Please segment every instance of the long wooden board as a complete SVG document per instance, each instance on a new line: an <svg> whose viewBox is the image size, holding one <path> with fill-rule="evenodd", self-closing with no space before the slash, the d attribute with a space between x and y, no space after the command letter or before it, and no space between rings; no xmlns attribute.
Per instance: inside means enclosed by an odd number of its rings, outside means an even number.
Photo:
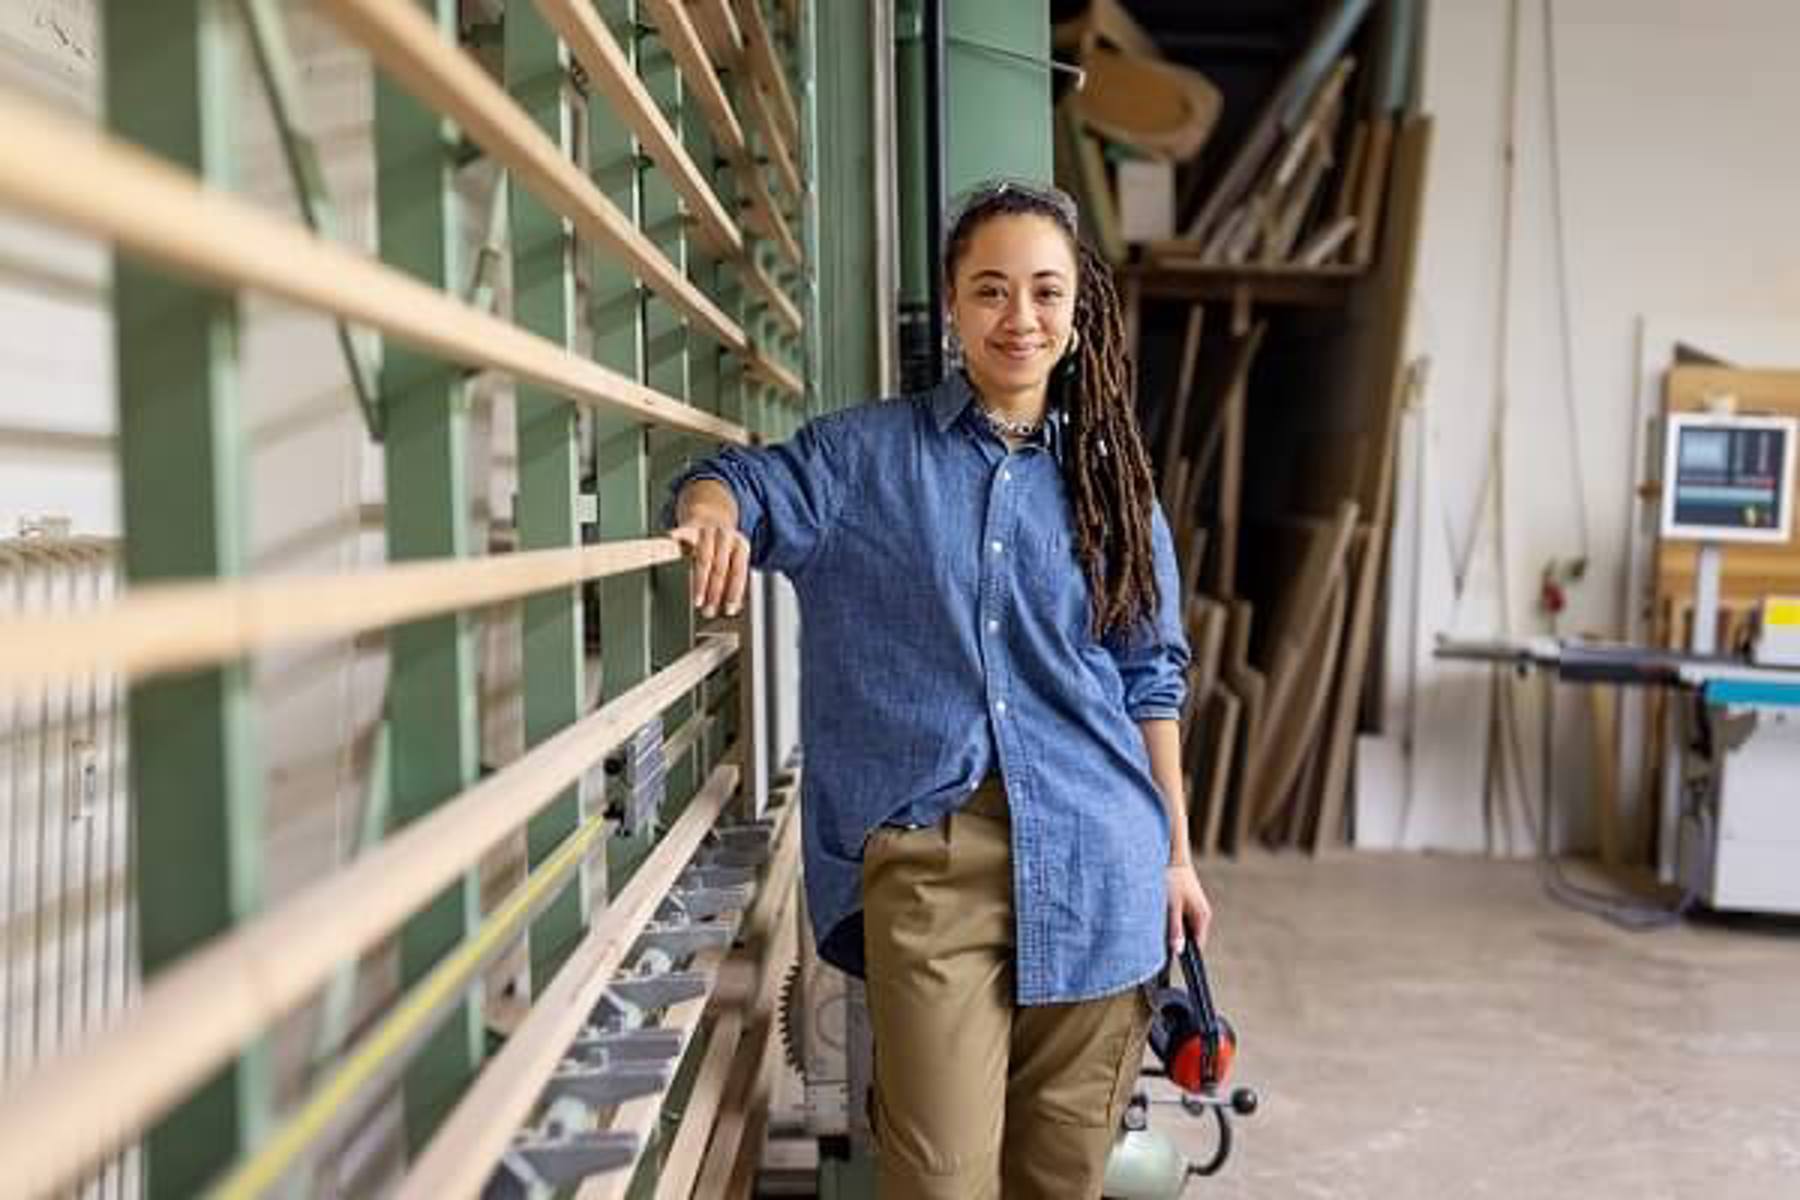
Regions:
<svg viewBox="0 0 1800 1200"><path fill-rule="evenodd" d="M1262 722L1267 686L1264 674L1251 665L1249 652L1253 629L1254 609L1248 601L1232 601L1225 659L1224 679L1240 703L1240 720L1234 780L1227 795L1231 810L1225 842L1227 852L1235 854L1247 846L1251 831L1251 813L1249 802L1256 783L1257 752L1262 736Z"/></svg>
<svg viewBox="0 0 1800 1200"><path fill-rule="evenodd" d="M474 307L246 202L202 185L193 175L78 122L0 96L0 202L113 243L124 252L206 285L257 290L380 332L415 348L467 367L500 371L586 405L614 407L637 419L736 442L749 440L743 428L685 404ZM734 348L750 349L740 330Z"/></svg>
<svg viewBox="0 0 1800 1200"><path fill-rule="evenodd" d="M1295 673L1289 680L1284 707L1271 706L1252 809L1258 832L1265 833L1288 813L1299 776L1317 739L1330 689L1322 683L1333 673L1343 632L1348 585L1341 571L1331 578L1318 622L1309 628L1304 648L1291 659ZM1320 686L1295 687L1293 681L1301 676L1320 682Z"/></svg>
<svg viewBox="0 0 1800 1200"><path fill-rule="evenodd" d="M1197 856L1211 856L1218 852L1225 819L1228 793L1234 766L1242 704L1228 688L1214 687L1203 710L1203 737L1199 739L1200 770L1195 773L1196 785L1194 793L1200 800L1200 832L1194 846Z"/></svg>
<svg viewBox="0 0 1800 1200"><path fill-rule="evenodd" d="M748 346L744 331L679 270L534 123L501 87L466 53L445 41L427 14L418 5L377 0L317 0L318 6L346 35L366 49L388 76L430 108L448 118L552 209L571 221L583 236L611 250L649 287L729 349L741 352Z"/></svg>

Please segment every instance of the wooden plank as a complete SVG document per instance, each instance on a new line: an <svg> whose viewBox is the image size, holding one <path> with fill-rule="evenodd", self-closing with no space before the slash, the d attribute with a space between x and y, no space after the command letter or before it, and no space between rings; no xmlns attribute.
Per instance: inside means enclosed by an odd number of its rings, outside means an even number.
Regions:
<svg viewBox="0 0 1800 1200"><path fill-rule="evenodd" d="M1091 40L1103 40L1118 46L1134 56L1152 59L1162 59L1162 52L1152 37L1136 22L1120 0L1091 0L1074 17L1055 23L1052 28L1053 43L1058 50L1076 53Z"/></svg>
<svg viewBox="0 0 1800 1200"><path fill-rule="evenodd" d="M319 0L319 7L351 39L368 51L385 73L422 102L456 123L463 133L509 170L510 177L574 224L579 234L619 255L648 286L729 349L740 353L747 347L744 332L659 251L566 155L549 139L474 59L442 39L427 15L415 5L387 0Z"/></svg>
<svg viewBox="0 0 1800 1200"><path fill-rule="evenodd" d="M1178 379L1163 448L1163 473L1165 480L1172 474L1176 463L1185 452L1187 417L1191 406L1197 371L1204 323L1204 305L1191 303L1184 330Z"/></svg>
<svg viewBox="0 0 1800 1200"><path fill-rule="evenodd" d="M351 864L183 958L145 986L132 1010L73 1052L12 1083L0 1102L0 1159L25 1194L49 1193L102 1156L205 1078L272 1022L317 993L342 963L366 953L594 764L737 653L735 637L716 637L616 700L375 846ZM667 869L643 873L647 890L678 870L710 827L717 810L712 799L692 804L665 841ZM735 772L720 777L716 806L736 784ZM661 896L658 891L642 906L646 920ZM455 1194L478 1191L483 1174ZM622 909L617 931L629 924ZM578 1020L588 1009L570 1008ZM565 970L558 982L579 974Z"/></svg>
<svg viewBox="0 0 1800 1200"><path fill-rule="evenodd" d="M646 11L676 61L689 94L695 98L722 156L731 163L745 193L744 223L760 235L774 241L784 258L798 270L802 265L804 253L770 191L767 179L754 161L742 126L713 66L728 67L737 62L741 52L733 40L727 52L709 49L697 26L707 12L727 12L722 2L690 8L679 0L644 0ZM800 320L797 310L790 311L776 302L778 315L797 332ZM738 262L747 273L759 272L752 255L746 255ZM729 38L737 39L736 25L731 21ZM749 279L753 286L760 286L754 277ZM715 28L724 28L714 17Z"/></svg>
<svg viewBox="0 0 1800 1200"><path fill-rule="evenodd" d="M1083 222L1091 239L1107 261L1116 264L1125 262L1127 252L1103 158L1098 144L1082 125L1073 105L1065 98L1055 108L1054 131L1059 143L1057 158L1064 166L1063 183L1076 197Z"/></svg>
<svg viewBox="0 0 1800 1200"><path fill-rule="evenodd" d="M728 1186L740 1176L740 1152L747 1147L752 1156L760 1150L759 1128L766 1119L772 1084L772 1070L781 1060L776 1029L779 988L797 947L797 919L792 904L775 921L759 982L745 1012L744 1027L725 1085L718 1114L693 1193L697 1198L728 1195Z"/></svg>
<svg viewBox="0 0 1800 1200"><path fill-rule="evenodd" d="M768 356L758 347L746 364L746 369L753 375L797 398L804 398L806 393L804 382L792 369Z"/></svg>
<svg viewBox="0 0 1800 1200"><path fill-rule="evenodd" d="M514 1136L538 1102L542 1090L679 875L716 822L739 782L735 765L719 766L632 878L606 908L606 920L593 926L538 996L523 1021L486 1065L424 1152L412 1164L394 1193L401 1200L434 1200L444 1196L476 1196Z"/></svg>
<svg viewBox="0 0 1800 1200"><path fill-rule="evenodd" d="M743 34L730 0L674 0L686 3L713 63L721 70L736 72L739 68L744 50Z"/></svg>
<svg viewBox="0 0 1800 1200"><path fill-rule="evenodd" d="M1318 622L1302 628L1306 637L1300 652L1290 658L1292 672L1276 686L1277 699L1270 705L1259 762L1258 783L1251 806L1254 826L1264 835L1287 814L1294 802L1294 792L1307 756L1315 745L1331 688L1325 684L1334 673L1343 632L1348 584L1341 570L1330 577ZM1316 682L1317 686L1296 687L1301 678Z"/></svg>
<svg viewBox="0 0 1800 1200"><path fill-rule="evenodd" d="M1179 501L1184 498L1188 490L1188 482L1192 467L1188 459L1183 457L1177 459L1172 472L1165 474L1162 480L1160 503L1170 523L1172 535L1177 546L1183 545L1183 522L1188 515L1179 508ZM1182 595L1188 594L1184 588Z"/></svg>
<svg viewBox="0 0 1800 1200"><path fill-rule="evenodd" d="M787 139L779 128L764 90L752 81L740 93L748 112L752 125L758 133L764 150L775 169L776 174L792 198L796 210L804 204L805 188Z"/></svg>
<svg viewBox="0 0 1800 1200"><path fill-rule="evenodd" d="M1178 545L1186 546L1194 571L1191 578L1186 577L1188 561L1183 563L1184 573L1183 594L1189 596L1195 594L1199 572L1203 570L1210 531L1201 523L1200 498L1202 491L1201 469L1197 465L1190 465L1182 481L1182 488L1175 501L1175 509L1181 516L1173 531Z"/></svg>
<svg viewBox="0 0 1800 1200"><path fill-rule="evenodd" d="M656 29L663 44L668 48L682 75L686 95L695 99L722 156L735 162L747 158L748 151L742 127L720 80L686 3L681 0L640 0L643 14Z"/></svg>
<svg viewBox="0 0 1800 1200"><path fill-rule="evenodd" d="M1624 844L1617 773L1617 710L1618 688L1607 685L1592 685L1587 688L1594 776L1593 787L1595 825L1601 862L1609 868L1624 862Z"/></svg>
<svg viewBox="0 0 1800 1200"><path fill-rule="evenodd" d="M1328 840L1335 844L1340 835L1354 748L1357 716L1372 638L1388 536L1387 513L1378 513L1375 522L1363 529L1364 541L1351 587L1353 597L1349 610L1348 627L1325 733L1317 821L1306 834L1309 848L1316 856Z"/></svg>
<svg viewBox="0 0 1800 1200"><path fill-rule="evenodd" d="M1218 595L1229 596L1236 593L1237 546L1240 523L1244 441L1246 436L1248 383L1250 373L1267 328L1266 322L1259 322L1234 346L1222 404L1220 430L1218 546L1213 589Z"/></svg>
<svg viewBox="0 0 1800 1200"><path fill-rule="evenodd" d="M1227 629L1229 624L1229 611L1225 604L1217 600L1202 597L1195 600L1195 616L1189 627L1196 691L1202 697L1211 692L1221 674Z"/></svg>
<svg viewBox="0 0 1800 1200"><path fill-rule="evenodd" d="M1235 785L1229 794L1232 809L1225 846L1227 852L1235 854L1247 846L1250 834L1250 801L1256 779L1256 752L1262 737L1262 717L1268 683L1264 674L1249 663L1254 610L1249 601L1237 600L1230 603L1231 615L1225 657L1224 679L1241 704Z"/></svg>
<svg viewBox="0 0 1800 1200"><path fill-rule="evenodd" d="M1322 775L1319 823L1310 840L1311 851L1319 854L1326 838L1336 839L1340 830L1352 766L1357 718L1370 656L1373 652L1376 606L1380 595L1388 545L1393 498L1394 461L1398 452L1397 440L1390 440L1376 472L1375 508L1365 534L1364 556L1358 571L1338 695L1328 734L1328 749ZM1396 410L1406 403L1405 397L1423 384L1423 360L1415 360L1394 383L1390 405ZM1388 423L1393 439L1398 439L1398 421Z"/></svg>
<svg viewBox="0 0 1800 1200"><path fill-rule="evenodd" d="M1308 526L1302 561L1291 583L1279 595L1266 638L1267 661L1271 664L1265 741L1279 732L1286 721L1290 704L1303 676L1302 661L1310 657L1306 651L1315 643L1317 630L1334 598L1355 530L1358 508L1354 501L1342 501L1333 520Z"/></svg>
<svg viewBox="0 0 1800 1200"><path fill-rule="evenodd" d="M1353 216L1342 216L1323 226L1294 253L1292 261L1299 266L1317 266L1331 260L1348 244L1357 227L1357 219Z"/></svg>
<svg viewBox="0 0 1800 1200"><path fill-rule="evenodd" d="M1202 526L1193 528L1188 533L1179 567L1181 594L1184 600L1196 596L1198 579L1204 564L1211 531ZM1192 523L1191 516L1184 518L1183 528ZM1184 506L1191 515L1192 504Z"/></svg>
<svg viewBox="0 0 1800 1200"><path fill-rule="evenodd" d="M1195 845L1196 854L1205 858L1218 852L1237 746L1243 704L1228 688L1216 687L1210 694L1204 718L1205 736L1201 743L1202 767L1196 792L1203 815L1200 834Z"/></svg>
<svg viewBox="0 0 1800 1200"><path fill-rule="evenodd" d="M1196 859L1217 853L1226 784L1229 780L1229 751L1237 735L1237 698L1221 687L1213 687L1202 698L1193 715L1193 735L1183 747L1183 769L1188 790L1188 846Z"/></svg>
<svg viewBox="0 0 1800 1200"><path fill-rule="evenodd" d="M1335 10L1323 17L1305 51L1294 61L1240 142L1228 164L1186 232L1186 237L1198 240L1236 203L1258 174L1284 128L1293 128L1287 121L1290 111L1310 97L1313 87L1343 49L1367 9L1371 0L1339 0Z"/></svg>
<svg viewBox="0 0 1800 1200"><path fill-rule="evenodd" d="M794 302L768 275L759 264L747 257L742 266L743 278L790 332L799 337L804 329L802 314Z"/></svg>
<svg viewBox="0 0 1800 1200"><path fill-rule="evenodd" d="M218 286L251 288L365 326L454 363L500 371L589 405L610 407L662 425L738 442L749 440L743 428L699 411L343 247L326 241L295 224L200 184L190 175L78 123L0 97L0 201L97 237L185 277ZM59 163L59 171L44 171L44 162Z"/></svg>
<svg viewBox="0 0 1800 1200"><path fill-rule="evenodd" d="M1329 212L1333 223L1354 217L1356 199L1360 194L1360 181L1366 165L1369 147L1370 125L1366 119L1359 119L1354 123L1349 144L1338 179Z"/></svg>
<svg viewBox="0 0 1800 1200"><path fill-rule="evenodd" d="M764 174L747 156L738 163L738 174L750 197L750 205L746 212L745 221L753 231L773 242L777 249L790 266L797 271L804 269L804 253L789 224L777 205Z"/></svg>
<svg viewBox="0 0 1800 1200"><path fill-rule="evenodd" d="M800 145L803 141L799 112L785 73L775 53L772 35L763 18L759 0L736 0L736 13L743 32L743 43L752 74L775 101L782 130L790 145Z"/></svg>
<svg viewBox="0 0 1800 1200"><path fill-rule="evenodd" d="M682 558L680 549L670 540L660 538L469 559L414 560L382 568L327 576L293 576L187 584L157 584L129 589L107 606L72 613L0 619L0 679L32 680L112 670L132 679L217 665L257 651L300 641L346 635L496 603L589 580L637 571Z"/></svg>
<svg viewBox="0 0 1800 1200"><path fill-rule="evenodd" d="M1395 128L1392 119L1383 117L1372 123L1366 160L1360 179L1355 211L1357 228L1352 247L1351 258L1354 263L1365 264L1372 261L1388 186L1390 159L1394 148Z"/></svg>
<svg viewBox="0 0 1800 1200"><path fill-rule="evenodd" d="M694 218L697 235L720 258L734 258L744 253L742 234L713 191L601 18L588 0L534 0L546 23L555 30L587 73L590 82L608 102L618 118L636 134L645 153L662 169Z"/></svg>
<svg viewBox="0 0 1800 1200"><path fill-rule="evenodd" d="M731 994L733 977L740 977L747 966L786 976L779 965L760 961L768 954L776 921L793 922L800 846L800 823L795 789L791 789L778 807L770 857L752 907L739 926L736 946L727 958L724 949L711 949L697 956L687 970L710 976L707 994L671 1007L663 1015L658 1027L680 1029L685 1036L704 1019L712 1019L714 1035L729 1021L741 1030L745 1014L740 996ZM718 1083L708 1083L707 1072L716 1045L709 1040L696 1079L681 1110L676 1138L692 1123L710 1133L732 1054L722 1054L723 1064L713 1067ZM667 1103L667 1091L628 1102L614 1111L608 1130L636 1132L648 1146ZM577 1190L576 1200L625 1200L635 1173L619 1171L592 1178ZM666 1173L676 1170L673 1145L664 1157ZM733 1035L729 1044L734 1052L737 1038ZM711 1095L702 1094L710 1085Z"/></svg>

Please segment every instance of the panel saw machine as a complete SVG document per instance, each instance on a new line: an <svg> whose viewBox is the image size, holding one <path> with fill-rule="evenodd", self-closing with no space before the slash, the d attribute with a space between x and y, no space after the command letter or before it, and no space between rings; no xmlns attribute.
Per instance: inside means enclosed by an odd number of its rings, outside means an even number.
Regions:
<svg viewBox="0 0 1800 1200"><path fill-rule="evenodd" d="M1473 642L1439 637L1437 657L1545 671L1569 682L1671 689L1676 702L1668 704L1667 752L1662 765L1661 877L1715 910L1800 914L1800 598L1765 596L1760 603L1755 637L1747 652L1721 653L1716 643L1724 543L1788 543L1792 537L1796 424L1792 418L1674 413L1668 418L1661 528L1663 538L1698 542L1692 638L1687 651L1555 638Z"/></svg>

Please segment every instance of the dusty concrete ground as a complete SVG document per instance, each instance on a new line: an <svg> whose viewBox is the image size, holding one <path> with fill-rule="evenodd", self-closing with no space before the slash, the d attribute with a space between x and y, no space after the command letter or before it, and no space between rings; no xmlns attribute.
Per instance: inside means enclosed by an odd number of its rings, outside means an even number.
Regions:
<svg viewBox="0 0 1800 1200"><path fill-rule="evenodd" d="M1800 1196L1800 922L1704 919L1662 932L1633 934L1558 906L1543 895L1531 864L1464 858L1346 854L1316 862L1292 854L1202 865L1219 917L1209 959L1221 1007L1237 1026L1244 1044L1235 1080L1259 1088L1263 1111L1239 1126L1237 1154L1222 1176L1190 1184L1189 1200L1576 1197L1586 1200L1760 1200ZM1210 1144L1211 1126L1160 1108L1156 1120L1197 1156Z"/></svg>

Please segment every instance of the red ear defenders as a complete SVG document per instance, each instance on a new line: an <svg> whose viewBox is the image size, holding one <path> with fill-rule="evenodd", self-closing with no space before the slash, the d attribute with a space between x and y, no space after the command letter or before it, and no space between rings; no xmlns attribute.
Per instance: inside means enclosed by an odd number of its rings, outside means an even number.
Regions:
<svg viewBox="0 0 1800 1200"><path fill-rule="evenodd" d="M1188 1093L1213 1092L1223 1085L1229 1076L1237 1045L1235 1030L1216 1012L1201 957L1191 941L1185 939L1178 957L1187 987L1158 989L1150 1034L1151 1046L1170 1079Z"/></svg>

